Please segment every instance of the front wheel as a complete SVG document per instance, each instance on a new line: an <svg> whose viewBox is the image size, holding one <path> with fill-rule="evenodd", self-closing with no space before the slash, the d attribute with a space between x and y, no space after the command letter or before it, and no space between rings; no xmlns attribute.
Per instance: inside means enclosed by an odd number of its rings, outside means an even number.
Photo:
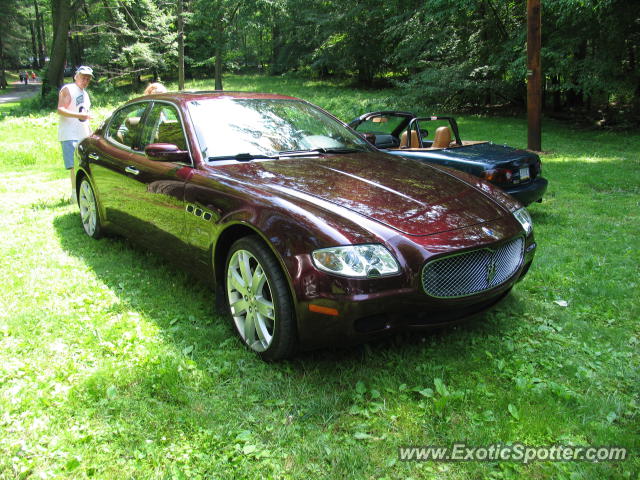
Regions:
<svg viewBox="0 0 640 480"><path fill-rule="evenodd" d="M232 246L227 257L226 266L226 298L234 327L245 344L265 360L276 360L288 357L293 353L296 343L296 333L294 312L286 279L278 262L273 254L258 236L249 236L237 240Z"/></svg>
<svg viewBox="0 0 640 480"><path fill-rule="evenodd" d="M83 178L81 182L78 194L78 202L82 224L87 235L96 239L102 236L102 229L97 202L93 189L87 178Z"/></svg>

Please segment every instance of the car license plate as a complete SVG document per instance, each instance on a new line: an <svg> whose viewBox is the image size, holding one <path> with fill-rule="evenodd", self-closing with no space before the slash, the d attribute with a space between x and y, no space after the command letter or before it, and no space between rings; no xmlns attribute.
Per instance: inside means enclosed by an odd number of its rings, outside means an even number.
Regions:
<svg viewBox="0 0 640 480"><path fill-rule="evenodd" d="M520 168L520 180L523 181L527 180L530 178L529 167L522 167L524 168Z"/></svg>

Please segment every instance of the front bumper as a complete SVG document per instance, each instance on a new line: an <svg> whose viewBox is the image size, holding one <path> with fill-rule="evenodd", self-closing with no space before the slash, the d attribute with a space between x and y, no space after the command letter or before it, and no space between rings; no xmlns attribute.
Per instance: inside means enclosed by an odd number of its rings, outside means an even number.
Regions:
<svg viewBox="0 0 640 480"><path fill-rule="evenodd" d="M492 308L509 294L515 283L525 276L533 260L536 248L534 237L528 237L522 263L516 273L504 283L490 290L466 297L439 299L426 295L415 277L404 282L392 277L378 280L376 285L370 280L343 280L325 293L299 301L296 306L298 320L300 345L302 349L311 349L326 346L343 346L364 342L405 330L427 330L472 319ZM333 316L310 311L309 305L317 305L334 310L340 314Z"/></svg>
<svg viewBox="0 0 640 480"><path fill-rule="evenodd" d="M525 206L535 202L541 202L548 185L548 181L544 178L539 176L531 182L527 184L504 188L504 191L518 200Z"/></svg>

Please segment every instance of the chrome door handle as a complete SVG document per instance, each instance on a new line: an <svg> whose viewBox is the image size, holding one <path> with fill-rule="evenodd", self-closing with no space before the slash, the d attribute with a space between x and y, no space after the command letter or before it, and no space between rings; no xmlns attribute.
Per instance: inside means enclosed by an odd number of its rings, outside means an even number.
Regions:
<svg viewBox="0 0 640 480"><path fill-rule="evenodd" d="M137 175L140 173L139 170L134 167L130 166L128 166L125 168L125 172L128 173L135 175Z"/></svg>
<svg viewBox="0 0 640 480"><path fill-rule="evenodd" d="M94 160L99 160L99 155L98 155L94 153L89 153L88 155L89 159Z"/></svg>

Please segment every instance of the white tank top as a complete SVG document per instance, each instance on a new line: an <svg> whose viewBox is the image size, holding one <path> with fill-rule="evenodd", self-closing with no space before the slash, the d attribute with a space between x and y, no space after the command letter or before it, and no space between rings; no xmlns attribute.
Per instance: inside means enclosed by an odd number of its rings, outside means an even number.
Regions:
<svg viewBox="0 0 640 480"><path fill-rule="evenodd" d="M58 138L59 141L74 140L81 140L87 137L91 134L88 120L83 121L77 118L67 117L59 115ZM80 88L74 83L70 83L63 86L61 90L66 88L70 94L71 100L68 109L75 113L89 112L90 108L90 99L87 91Z"/></svg>

